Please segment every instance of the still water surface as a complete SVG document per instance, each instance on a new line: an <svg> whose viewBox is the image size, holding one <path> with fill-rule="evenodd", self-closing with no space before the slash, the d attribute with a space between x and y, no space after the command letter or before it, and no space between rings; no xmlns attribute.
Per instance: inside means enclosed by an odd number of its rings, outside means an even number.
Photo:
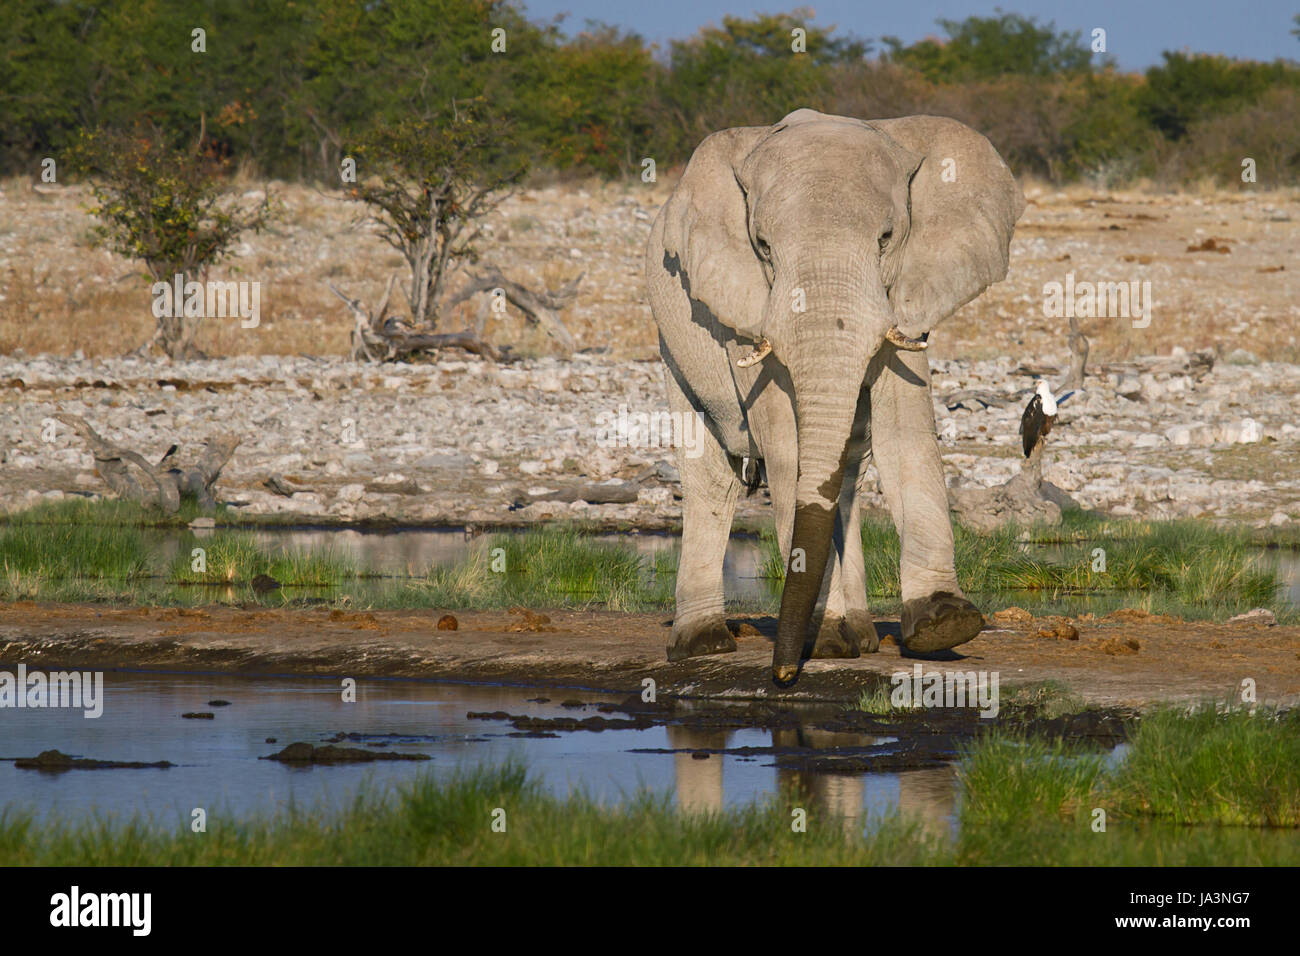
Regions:
<svg viewBox="0 0 1300 956"><path fill-rule="evenodd" d="M771 795L780 787L796 783L811 793L815 805L843 815L847 826L900 805L943 830L952 827L956 811L955 775L951 768L859 775L777 771L770 756L632 753L637 749L710 749L773 746L772 733L761 729L696 731L676 726L562 733L556 738L519 738L508 723L466 719L469 711L580 718L596 714L595 708L565 708L560 702L575 699L591 705L615 698L579 691L474 686L403 680L361 680L357 703L343 703L337 679L257 679L228 676L106 672L104 715L94 720L70 710L0 710L0 758L28 757L49 749L96 759L174 762L174 768L47 771L17 770L9 758L0 764L0 807L8 805L73 819L97 812L147 816L164 825L185 822L195 807L239 813L268 813L291 806L339 809L364 786L381 790L427 771L442 776L464 767L518 758L558 797L579 788L603 802L614 803L642 788L673 796L678 807L693 810L729 808ZM257 759L298 740L318 744L339 732L364 735L338 745L428 754L430 761L298 766ZM182 712L214 712L214 720L181 719ZM209 707L212 699L230 700L231 706ZM862 735L861 747L884 741Z"/></svg>

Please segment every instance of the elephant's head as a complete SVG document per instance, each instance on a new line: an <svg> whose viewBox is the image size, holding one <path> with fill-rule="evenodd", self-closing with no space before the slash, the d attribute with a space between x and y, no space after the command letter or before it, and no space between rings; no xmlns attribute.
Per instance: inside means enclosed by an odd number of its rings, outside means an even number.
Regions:
<svg viewBox="0 0 1300 956"><path fill-rule="evenodd" d="M784 685L793 681L828 559L851 427L870 361L881 348L920 347L919 337L1006 274L1010 238L1025 201L1004 162L984 137L955 120L925 116L867 122L798 109L773 126L729 129L712 135L697 149L663 215L665 250L679 260L690 294L743 339L767 339L775 359L788 368L797 416L799 464L793 546L804 562L787 573L773 664L774 679Z"/></svg>

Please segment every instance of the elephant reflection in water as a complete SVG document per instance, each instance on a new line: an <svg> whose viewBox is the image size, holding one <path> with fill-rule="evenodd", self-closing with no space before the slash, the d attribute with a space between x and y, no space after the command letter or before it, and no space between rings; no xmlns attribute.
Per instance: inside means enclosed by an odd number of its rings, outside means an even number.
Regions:
<svg viewBox="0 0 1300 956"><path fill-rule="evenodd" d="M898 776L899 784L899 797L898 806L901 812L919 822L927 835L940 838L953 836L950 822L955 818L957 806L957 780L955 767L949 765L941 767L901 772Z"/></svg>
<svg viewBox="0 0 1300 956"><path fill-rule="evenodd" d="M721 754L711 754L707 760L698 759L690 752L674 753L675 784L678 804L681 810L692 813L717 812L723 810L723 759ZM670 747L676 750L722 750L728 746L730 732L713 730L703 731L669 724L666 728Z"/></svg>
<svg viewBox="0 0 1300 956"><path fill-rule="evenodd" d="M673 755L678 808L689 813L719 812L724 806L723 754L711 753L708 759L697 759L692 752L705 750L718 751L728 748L732 732L724 730L703 730L671 725L666 728L670 746L679 752ZM777 769L777 790L782 793L806 795L807 810L839 818L846 833L860 833L864 825L865 776L800 770ZM916 820L928 835L946 836L956 808L955 772L951 766L898 773L898 809ZM775 748L814 748L825 752L837 748L862 748L886 742L887 738L801 727L773 730L771 739Z"/></svg>

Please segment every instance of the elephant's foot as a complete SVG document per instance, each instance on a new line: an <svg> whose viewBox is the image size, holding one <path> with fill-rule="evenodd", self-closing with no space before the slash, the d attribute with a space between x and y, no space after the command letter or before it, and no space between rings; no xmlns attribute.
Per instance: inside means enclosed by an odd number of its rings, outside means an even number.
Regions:
<svg viewBox="0 0 1300 956"><path fill-rule="evenodd" d="M714 617L691 623L675 624L667 650L668 661L676 661L697 656L734 652L737 648L735 640L722 617Z"/></svg>
<svg viewBox="0 0 1300 956"><path fill-rule="evenodd" d="M848 610L845 619L845 627L857 635L859 646L861 653L875 653L879 650L880 640L871 614L864 609Z"/></svg>
<svg viewBox="0 0 1300 956"><path fill-rule="evenodd" d="M949 649L973 639L983 627L984 619L980 611L967 599L946 591L938 591L925 598L915 599L904 602L901 621L901 635L904 651L909 654L926 654Z"/></svg>
<svg viewBox="0 0 1300 956"><path fill-rule="evenodd" d="M813 642L808 656L812 658L855 658L861 656L860 644L861 636L854 628L850 627L844 618L826 615L823 619Z"/></svg>

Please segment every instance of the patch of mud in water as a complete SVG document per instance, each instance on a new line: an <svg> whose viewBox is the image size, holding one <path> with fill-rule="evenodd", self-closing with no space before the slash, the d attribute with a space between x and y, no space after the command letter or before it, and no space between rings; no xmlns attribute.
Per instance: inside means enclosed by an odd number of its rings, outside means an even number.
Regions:
<svg viewBox="0 0 1300 956"><path fill-rule="evenodd" d="M64 771L78 769L98 770L121 769L167 769L175 765L167 761L148 762L132 761L110 761L87 758L74 757L56 750L47 750L32 758L18 758L13 761L16 769L33 769L38 771L59 773Z"/></svg>
<svg viewBox="0 0 1300 956"><path fill-rule="evenodd" d="M296 764L326 764L368 762L383 760L398 760L415 761L432 759L426 754L390 753L377 753L373 751L356 748L340 747L328 744L317 746L304 742L296 742L276 753L260 757L259 759Z"/></svg>
<svg viewBox="0 0 1300 956"><path fill-rule="evenodd" d="M847 825L899 808L914 811L942 832L954 826L957 792L953 763L964 741L989 728L974 712L934 711L888 719L828 705L678 701L644 703L638 698L568 691L546 699L534 689L362 678L355 703L344 702L339 680L106 672L103 717L85 720L80 710L6 710L3 714L7 760L0 762L0 806L76 819L97 813L152 818L158 826L186 825L195 807L238 814L274 813L292 806L336 811L351 803L362 788L380 792L428 773L441 778L464 768L520 760L548 791L562 797L579 787L601 802L616 803L642 788L661 794L671 791L684 811L717 810L761 800L792 786L810 795L811 804L844 817ZM32 773L16 768L13 758L52 750L124 762L171 762L166 772ZM1027 728L1112 745L1122 737L1119 714L1023 722ZM181 716L214 699L229 701L209 719L188 721ZM306 754L309 747L313 760L262 759L281 753Z"/></svg>
<svg viewBox="0 0 1300 956"><path fill-rule="evenodd" d="M696 760L712 756L771 757L777 769L819 773L859 774L938 768L959 757L965 744L997 726L1047 738L1062 738L1110 748L1124 740L1126 712L1097 710L1050 718L1016 710L995 721L983 720L975 708L951 708L903 713L886 718L851 708L791 703L782 705L763 702L709 703L677 701L647 704L634 695L617 704L591 704L600 712L629 714L628 718L537 717L523 714L468 712L468 719L508 722L517 730L533 732L565 732L665 728L673 745L666 748L634 747L629 753L656 754L689 754ZM769 746L730 745L730 736L738 730L762 730L771 735Z"/></svg>

